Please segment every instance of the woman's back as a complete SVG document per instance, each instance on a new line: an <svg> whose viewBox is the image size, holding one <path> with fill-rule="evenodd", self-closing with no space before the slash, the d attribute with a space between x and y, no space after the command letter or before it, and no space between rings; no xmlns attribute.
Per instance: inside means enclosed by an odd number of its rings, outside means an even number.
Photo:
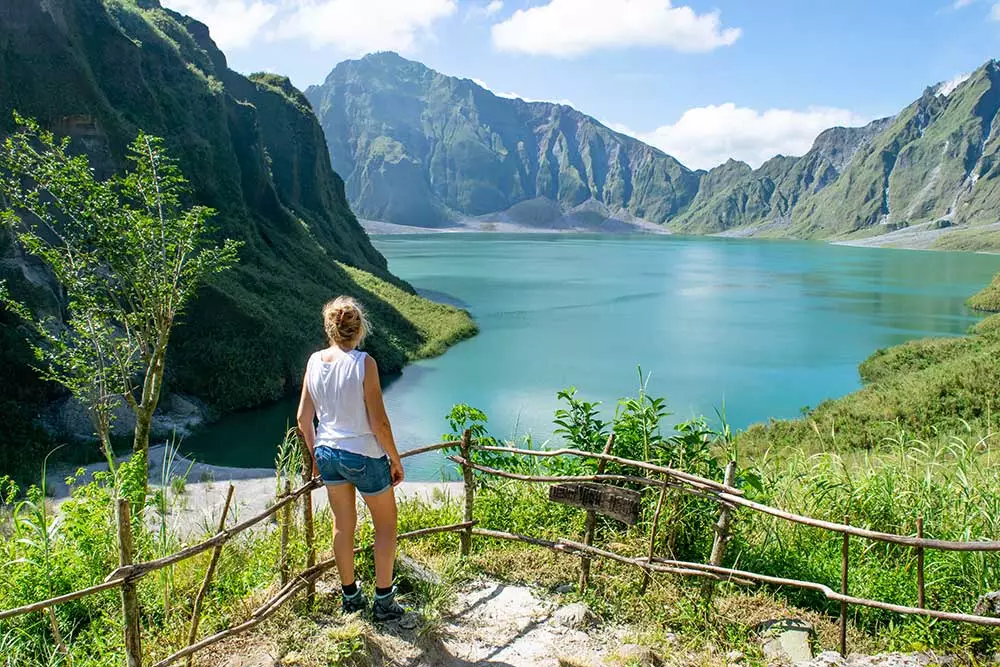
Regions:
<svg viewBox="0 0 1000 667"><path fill-rule="evenodd" d="M327 446L375 458L383 456L384 452L374 437L369 421L365 401L364 385L366 353L356 350L341 353L328 362L323 359L325 351L316 352L310 357L307 368L307 386L315 408L318 421L316 432L316 446Z"/></svg>

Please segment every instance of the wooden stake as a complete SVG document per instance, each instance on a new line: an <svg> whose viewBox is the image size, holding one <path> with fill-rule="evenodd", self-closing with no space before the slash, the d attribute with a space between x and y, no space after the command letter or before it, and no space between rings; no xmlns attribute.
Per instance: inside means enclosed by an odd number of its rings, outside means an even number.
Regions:
<svg viewBox="0 0 1000 667"><path fill-rule="evenodd" d="M282 586L287 584L290 574L290 564L288 554L288 543L290 526L292 521L292 510L291 505L286 505L282 512L282 517L280 531L280 551L279 562L280 582ZM286 479L284 493L287 496L291 494L291 482Z"/></svg>
<svg viewBox="0 0 1000 667"><path fill-rule="evenodd" d="M843 534L842 555L841 596L847 596L848 590L849 547L849 542L850 534ZM841 655L846 657L847 653L847 615L848 605L847 600L842 598L840 605L840 651ZM843 523L847 524L847 517Z"/></svg>
<svg viewBox="0 0 1000 667"><path fill-rule="evenodd" d="M128 667L141 667L142 656L141 649L141 638L139 624L139 610L136 583L126 579L122 585L121 594L124 624L124 633L126 657ZM127 566L133 564L134 550L131 526L130 506L128 500L124 498L119 498L117 517L119 545L119 558L120 566Z"/></svg>
<svg viewBox="0 0 1000 667"><path fill-rule="evenodd" d="M721 504L719 518L715 528L715 534L709 564L717 567L722 565L724 560L729 537L729 531L731 519L731 507L725 504ZM724 476L724 484L729 487L735 485L736 470L737 466L735 461L730 461L727 465ZM714 581L708 580L703 587L703 595L707 602L711 600L714 590Z"/></svg>
<svg viewBox="0 0 1000 667"><path fill-rule="evenodd" d="M924 550L922 546L916 548L917 556L917 573L918 595L918 608L925 609L925 586L924 563ZM918 539L923 539L923 526L924 518L921 516L917 518L916 526Z"/></svg>
<svg viewBox="0 0 1000 667"><path fill-rule="evenodd" d="M303 529L307 552L306 557L306 566L311 569L316 563L316 553L313 514L312 495L310 491L303 496ZM300 432L298 432L303 458L302 475L303 481L307 483L311 482L313 478L313 455L308 449ZM309 580L307 587L307 605L311 608L315 601L315 581Z"/></svg>
<svg viewBox="0 0 1000 667"><path fill-rule="evenodd" d="M650 537L648 553L648 562L651 562L655 555L655 544L657 533L659 520L665 500L667 491L667 487L663 486L660 492L655 510L650 533ZM651 575L649 570L644 570L643 579L640 590L640 595L644 595L651 580Z"/></svg>
<svg viewBox="0 0 1000 667"><path fill-rule="evenodd" d="M58 651L65 656L69 656L69 650L63 639L53 607L49 607L45 610L49 619L54 641L55 641Z"/></svg>
<svg viewBox="0 0 1000 667"><path fill-rule="evenodd" d="M220 544L214 547L208 568L198 593L195 598L188 638L188 645L194 644L196 638L203 602L208 590L224 545ZM225 530L225 526L234 493L234 485L230 482L218 526L219 533ZM192 664L193 657L189 656L187 662L188 667Z"/></svg>
<svg viewBox="0 0 1000 667"><path fill-rule="evenodd" d="M473 522L474 498L475 490L473 470L469 464L462 466L464 485L464 505L463 522ZM472 539L472 526L460 533L460 552L462 557L466 557L470 554ZM471 464L471 434L470 430L465 430L462 436L460 447L462 458Z"/></svg>
<svg viewBox="0 0 1000 667"><path fill-rule="evenodd" d="M594 536L596 530L597 516L595 511L589 510L586 515L583 543L588 546L592 545ZM591 568L591 558L582 558L581 563L578 585L578 592L582 592L588 587ZM605 456L609 456L613 448L615 437L613 431L609 436L602 453ZM601 458L598 463L596 474L599 475L603 474L608 460Z"/></svg>

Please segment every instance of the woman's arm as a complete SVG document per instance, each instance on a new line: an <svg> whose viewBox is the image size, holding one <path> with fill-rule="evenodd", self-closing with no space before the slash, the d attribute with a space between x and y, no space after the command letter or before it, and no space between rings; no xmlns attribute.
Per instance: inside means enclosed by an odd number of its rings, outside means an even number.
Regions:
<svg viewBox="0 0 1000 667"><path fill-rule="evenodd" d="M393 486L403 482L404 472L391 429L391 425L384 406L377 364L371 356L367 355L365 361L364 394L367 413L372 430L378 442L389 458Z"/></svg>
<svg viewBox="0 0 1000 667"><path fill-rule="evenodd" d="M303 384L299 407L297 413L297 424L300 432L310 453L313 454L315 443L315 407L308 389L307 381L308 377L308 364L306 373L303 379ZM313 455L313 468L312 473L314 478L319 476L319 471Z"/></svg>

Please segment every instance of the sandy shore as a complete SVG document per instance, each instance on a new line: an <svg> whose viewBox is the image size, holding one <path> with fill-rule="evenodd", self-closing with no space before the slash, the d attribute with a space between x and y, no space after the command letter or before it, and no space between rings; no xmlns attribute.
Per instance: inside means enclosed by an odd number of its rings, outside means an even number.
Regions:
<svg viewBox="0 0 1000 667"><path fill-rule="evenodd" d="M568 224L564 226L552 227L527 225L503 220L486 218L461 220L448 227L420 227L370 220L359 220L368 234L375 235L470 233L565 234L601 233L606 234L651 234L668 235L672 233L659 225L641 220L625 221L609 221L604 225L589 226Z"/></svg>
<svg viewBox="0 0 1000 667"><path fill-rule="evenodd" d="M938 239L949 234L972 229L979 231L993 231L1000 230L1000 223L974 227L960 226L937 228L934 223L923 223L876 236L860 239L832 242L836 245L842 245L858 247L868 247L891 248L918 250L931 250Z"/></svg>
<svg viewBox="0 0 1000 667"><path fill-rule="evenodd" d="M268 468L241 468L209 465L176 456L167 479L177 477L186 479L183 493L178 494L168 487L168 498L171 506L167 521L170 529L185 538L215 532L230 482L235 486L234 503L229 522L250 517L264 510L273 502L278 486L275 470ZM457 498L463 496L462 482L403 482L396 490L397 499L418 499L428 503L437 502L447 497ZM69 497L72 488L66 482L66 477L75 473L77 467L56 467L49 471L47 482L50 495L57 506ZM150 448L149 463L151 489L162 489L161 474L166 447L162 445ZM108 471L106 462L84 466L85 474L76 480L76 485L88 483L95 472ZM321 488L312 491L313 508L318 511L327 507L326 489ZM293 488L301 485L301 480L295 479L292 483Z"/></svg>

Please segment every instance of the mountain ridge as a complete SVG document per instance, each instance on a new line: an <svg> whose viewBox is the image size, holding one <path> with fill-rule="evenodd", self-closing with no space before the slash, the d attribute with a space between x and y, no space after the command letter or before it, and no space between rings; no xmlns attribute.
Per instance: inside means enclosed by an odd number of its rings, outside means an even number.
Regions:
<svg viewBox="0 0 1000 667"><path fill-rule="evenodd" d="M565 214L587 203L606 218L645 219L675 232L847 240L864 238L907 227L950 226L973 229L997 221L993 205L1000 202L1000 184L993 169L998 140L992 124L998 94L996 61L988 62L966 78L927 87L920 98L896 114L858 127L834 127L820 132L805 155L773 157L755 169L734 159L708 170L691 170L667 153L611 129L569 105L499 97L470 79L447 76L390 51L338 63L322 83L304 91L328 137L334 168L345 176L347 197L362 217L418 227L446 227L464 219L485 219L515 210L524 202L542 198L557 203ZM961 157L948 151L974 156L976 164L956 169Z"/></svg>
<svg viewBox="0 0 1000 667"><path fill-rule="evenodd" d="M394 54L385 52L339 63L322 84L304 91L321 121L329 143L333 167L345 177L348 195L360 217L431 227L447 226L459 217L493 213L541 196L571 209L593 199L612 210L643 218L664 217L677 212L694 196L699 176L667 154L611 129L569 106L499 97L470 80L447 76ZM657 189L648 188L652 176L659 180Z"/></svg>

